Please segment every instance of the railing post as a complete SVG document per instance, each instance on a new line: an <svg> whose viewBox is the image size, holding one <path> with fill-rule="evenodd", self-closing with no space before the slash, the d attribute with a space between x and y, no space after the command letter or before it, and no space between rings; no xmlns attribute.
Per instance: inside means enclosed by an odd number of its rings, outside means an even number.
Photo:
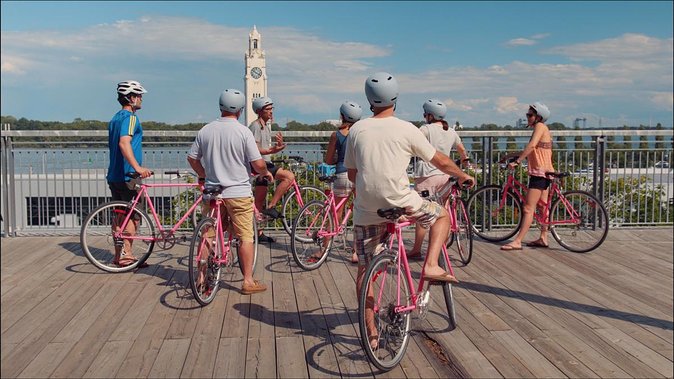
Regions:
<svg viewBox="0 0 674 379"><path fill-rule="evenodd" d="M14 172L14 165L12 141L11 136L3 135L1 139L2 143L1 185L3 190L2 193L2 215L4 236L8 237L16 235L16 223L14 199L15 199L15 190L14 185L15 181ZM2 130L7 132L10 128L10 124L2 124Z"/></svg>
<svg viewBox="0 0 674 379"><path fill-rule="evenodd" d="M491 184L491 177L492 169L491 165L492 163L492 137L483 136L482 139L482 158L483 180L483 185L487 185Z"/></svg>
<svg viewBox="0 0 674 379"><path fill-rule="evenodd" d="M595 184L594 189L594 193L603 204L604 200L604 194L605 172L606 165L605 160L606 140L605 136L601 135L596 137L595 142L595 154L593 166L594 173L593 176L593 180Z"/></svg>

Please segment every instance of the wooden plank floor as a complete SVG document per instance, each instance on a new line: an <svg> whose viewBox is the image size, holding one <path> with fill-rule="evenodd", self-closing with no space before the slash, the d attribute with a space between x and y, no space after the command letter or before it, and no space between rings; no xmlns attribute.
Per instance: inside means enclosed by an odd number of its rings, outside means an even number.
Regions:
<svg viewBox="0 0 674 379"><path fill-rule="evenodd" d="M248 296L240 294L241 276L236 270L225 276L215 302L202 308L193 299L187 283L186 243L167 251L154 251L149 267L132 273L108 274L97 270L82 256L77 236L56 236L3 238L1 256L1 377L424 377L673 377L673 241L671 228L612 230L602 248L587 254L571 254L552 242L550 249L527 249L517 252L501 252L496 245L476 240L474 260L466 267L454 261L456 273L461 282L454 290L459 328L449 333L442 293L435 287L431 296L433 303L426 319L413 318L413 337L403 362L391 372L382 373L368 363L359 342L354 278L357 270L340 251L318 270L305 273L296 266L288 252L289 241L286 235L276 234L277 243L261 246L256 276L270 287L265 293ZM413 264L418 278L419 263Z"/></svg>

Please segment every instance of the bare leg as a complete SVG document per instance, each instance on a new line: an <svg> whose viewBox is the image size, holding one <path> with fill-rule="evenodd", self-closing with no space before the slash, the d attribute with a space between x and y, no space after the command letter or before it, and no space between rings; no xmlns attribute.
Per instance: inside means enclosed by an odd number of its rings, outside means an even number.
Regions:
<svg viewBox="0 0 674 379"><path fill-rule="evenodd" d="M260 211L266 208L265 204L266 200L266 196L268 191L268 187L266 186L255 186L255 192L254 196L255 200L255 204L256 208Z"/></svg>
<svg viewBox="0 0 674 379"><path fill-rule="evenodd" d="M509 245L515 248L521 248L522 242L530 228L533 220L535 210L538 202L541 197L543 190L530 188L527 192L525 205L524 205L522 226L517 236Z"/></svg>
<svg viewBox="0 0 674 379"><path fill-rule="evenodd" d="M368 334L368 341L370 341L370 344L373 348L375 346L378 340L378 334L374 320L374 296L373 292L370 287L367 294L365 312L365 318L366 326ZM356 285L357 296L360 303L360 295L365 273L367 268L364 264L359 264L358 269Z"/></svg>
<svg viewBox="0 0 674 379"><path fill-rule="evenodd" d="M241 265L242 271L244 278L244 285L254 285L253 272L253 258L254 246L253 242L241 242L239 249L239 260Z"/></svg>
<svg viewBox="0 0 674 379"><path fill-rule="evenodd" d="M290 187L295 179L294 175L291 171L283 169L279 169L276 174L275 179L279 181L272 198L269 204L269 208L274 208L278 203ZM264 209L263 207L259 209Z"/></svg>
<svg viewBox="0 0 674 379"><path fill-rule="evenodd" d="M415 227L415 236L414 245L412 249L408 254L408 256L416 256L421 254L421 248L428 230L422 227L418 224L416 224Z"/></svg>
<svg viewBox="0 0 674 379"><path fill-rule="evenodd" d="M446 210L443 208L441 214L430 229L429 245L426 259L424 267L424 275L441 275L446 271L438 265L438 263L441 247L446 241L450 226L450 221Z"/></svg>

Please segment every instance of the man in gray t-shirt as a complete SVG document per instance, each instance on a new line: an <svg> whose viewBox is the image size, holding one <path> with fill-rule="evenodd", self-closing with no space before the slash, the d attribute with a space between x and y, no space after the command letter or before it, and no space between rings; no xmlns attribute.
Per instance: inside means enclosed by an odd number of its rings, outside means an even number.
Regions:
<svg viewBox="0 0 674 379"><path fill-rule="evenodd" d="M250 181L251 167L262 176L272 179L271 173L267 170L266 165L259 152L252 133L243 125L237 121L245 104L245 98L242 92L234 89L226 89L220 96L221 117L206 125L198 133L187 157L190 165L199 176L200 182L207 186L219 186L222 190L219 197L223 199L221 212L229 219L234 235L240 240L239 259L244 279L242 289L243 295L266 291L266 286L253 278L254 234L253 230L254 214ZM206 292L210 290L209 286L218 284L207 283L205 271L207 264L198 263L200 274L196 284L200 291ZM209 213L211 205L204 203L204 214Z"/></svg>
<svg viewBox="0 0 674 379"><path fill-rule="evenodd" d="M264 178L258 178L255 183L255 203L257 208L264 214L272 218L279 218L283 215L275 208L280 201L295 179L294 175L291 171L277 167L271 162L271 155L283 150L286 146L280 132L274 136L275 143L272 146L272 136L271 125L273 118L273 102L271 98L267 97L260 97L253 101L253 109L258 115L258 119L254 120L249 126L257 144L259 151L266 163L267 168L272 174L275 180L279 181L269 204L265 204L269 181ZM265 235L260 232L259 240L262 242L274 242L274 239Z"/></svg>

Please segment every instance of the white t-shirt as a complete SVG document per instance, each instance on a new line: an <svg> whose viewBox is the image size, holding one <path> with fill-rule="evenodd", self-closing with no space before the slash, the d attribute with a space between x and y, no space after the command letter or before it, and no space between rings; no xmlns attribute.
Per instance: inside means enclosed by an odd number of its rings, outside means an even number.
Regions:
<svg viewBox="0 0 674 379"><path fill-rule="evenodd" d="M412 123L393 117L385 118L369 118L358 121L351 128L348 137L344 164L349 169L357 169L356 183L356 196L354 202L354 225L371 225L387 222L376 214L379 208L404 207L415 211L421 207L423 199L410 188L406 169L412 156L417 156L426 161L430 161L435 154L436 150Z"/></svg>
<svg viewBox="0 0 674 379"><path fill-rule="evenodd" d="M455 149L457 145L461 143L461 140L456 131L450 128L446 131L443 129L442 124L436 123L423 125L419 129L436 149L445 155L449 156L453 148ZM428 162L419 161L416 165L415 172L415 177L426 177L440 175L444 175L444 173Z"/></svg>

